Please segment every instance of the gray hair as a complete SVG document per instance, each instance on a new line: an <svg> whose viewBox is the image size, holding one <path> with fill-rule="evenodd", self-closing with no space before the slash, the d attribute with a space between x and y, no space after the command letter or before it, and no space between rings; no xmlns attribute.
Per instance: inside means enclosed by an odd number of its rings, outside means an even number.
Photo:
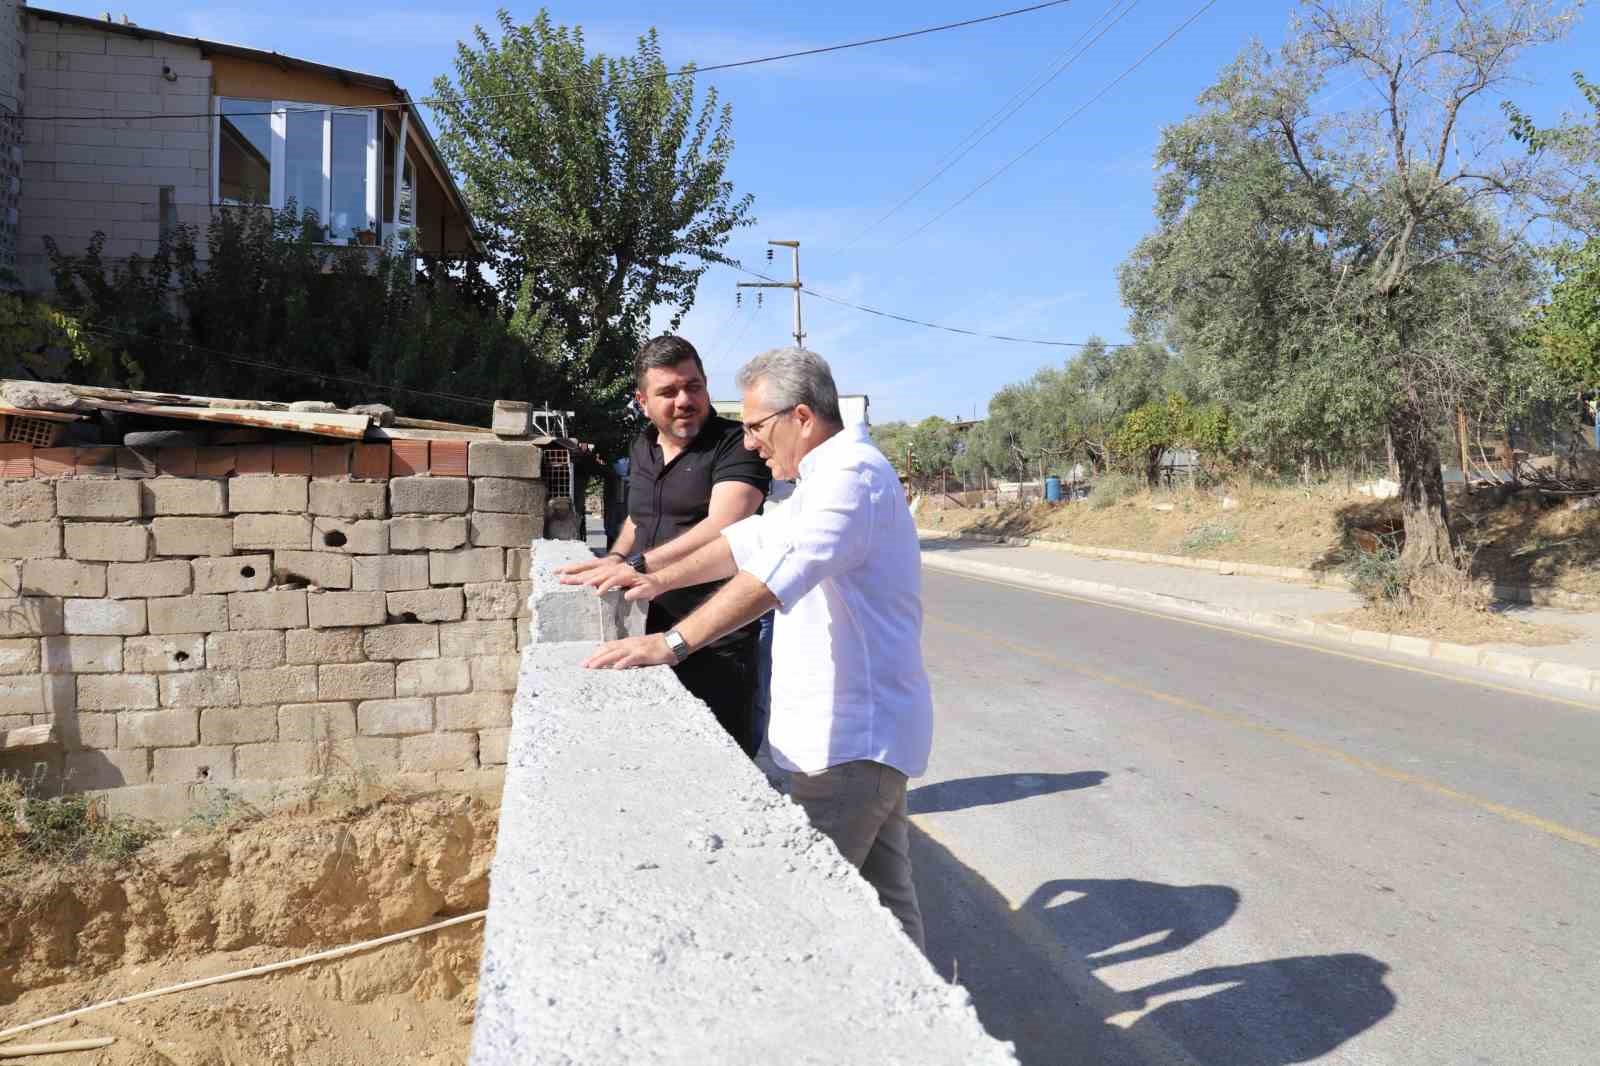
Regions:
<svg viewBox="0 0 1600 1066"><path fill-rule="evenodd" d="M744 391L763 385L765 398L778 410L805 403L822 421L838 426L843 424L835 382L829 365L822 357L811 351L793 346L767 351L753 358L741 368L737 375L737 386Z"/></svg>

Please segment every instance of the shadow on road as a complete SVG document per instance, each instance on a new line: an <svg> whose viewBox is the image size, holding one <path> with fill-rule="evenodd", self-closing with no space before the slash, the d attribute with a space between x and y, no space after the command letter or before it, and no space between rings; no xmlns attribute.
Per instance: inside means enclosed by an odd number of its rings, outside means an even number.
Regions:
<svg viewBox="0 0 1600 1066"><path fill-rule="evenodd" d="M1086 771L1077 773L997 774L950 780L915 788L906 794L910 814L946 813L1022 799L1097 786L1109 775L1103 771Z"/></svg>

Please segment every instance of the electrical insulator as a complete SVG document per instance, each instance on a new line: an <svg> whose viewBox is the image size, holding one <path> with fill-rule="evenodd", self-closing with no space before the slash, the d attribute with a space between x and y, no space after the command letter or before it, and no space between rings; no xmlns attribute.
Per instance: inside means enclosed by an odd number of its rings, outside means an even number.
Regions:
<svg viewBox="0 0 1600 1066"><path fill-rule="evenodd" d="M766 251L766 259L769 263L773 261L774 253L773 249L769 247Z"/></svg>
<svg viewBox="0 0 1600 1066"><path fill-rule="evenodd" d="M742 291L736 291L736 307L742 306Z"/></svg>
<svg viewBox="0 0 1600 1066"><path fill-rule="evenodd" d="M758 292L757 297L758 304L758 308L763 307L764 292Z"/></svg>

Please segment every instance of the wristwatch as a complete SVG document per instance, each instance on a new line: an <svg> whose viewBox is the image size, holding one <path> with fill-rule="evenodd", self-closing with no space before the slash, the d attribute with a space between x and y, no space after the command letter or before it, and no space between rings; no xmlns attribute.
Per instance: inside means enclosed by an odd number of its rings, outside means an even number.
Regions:
<svg viewBox="0 0 1600 1066"><path fill-rule="evenodd" d="M636 572L640 574L647 574L647 566L644 553L640 552L627 557L624 561Z"/></svg>
<svg viewBox="0 0 1600 1066"><path fill-rule="evenodd" d="M673 654L677 663L681 664L688 656L691 650L688 644L675 629L664 633L664 639L669 649Z"/></svg>
<svg viewBox="0 0 1600 1066"><path fill-rule="evenodd" d="M614 558L619 561L625 562L627 557L623 553L615 551L608 551L604 557L605 558Z"/></svg>

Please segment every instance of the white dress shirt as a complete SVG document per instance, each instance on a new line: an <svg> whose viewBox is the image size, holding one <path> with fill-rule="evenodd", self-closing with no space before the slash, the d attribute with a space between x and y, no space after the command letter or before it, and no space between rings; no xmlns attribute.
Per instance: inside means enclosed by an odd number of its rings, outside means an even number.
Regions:
<svg viewBox="0 0 1600 1066"><path fill-rule="evenodd" d="M861 425L848 426L803 457L799 465L800 478L792 496L770 512L748 518L723 530L739 569L761 580L781 604L774 628L771 708L768 741L777 765L792 771L815 772L852 760L874 760L916 777L925 771L932 740L931 694L921 655L921 569L918 537L897 476Z"/></svg>

